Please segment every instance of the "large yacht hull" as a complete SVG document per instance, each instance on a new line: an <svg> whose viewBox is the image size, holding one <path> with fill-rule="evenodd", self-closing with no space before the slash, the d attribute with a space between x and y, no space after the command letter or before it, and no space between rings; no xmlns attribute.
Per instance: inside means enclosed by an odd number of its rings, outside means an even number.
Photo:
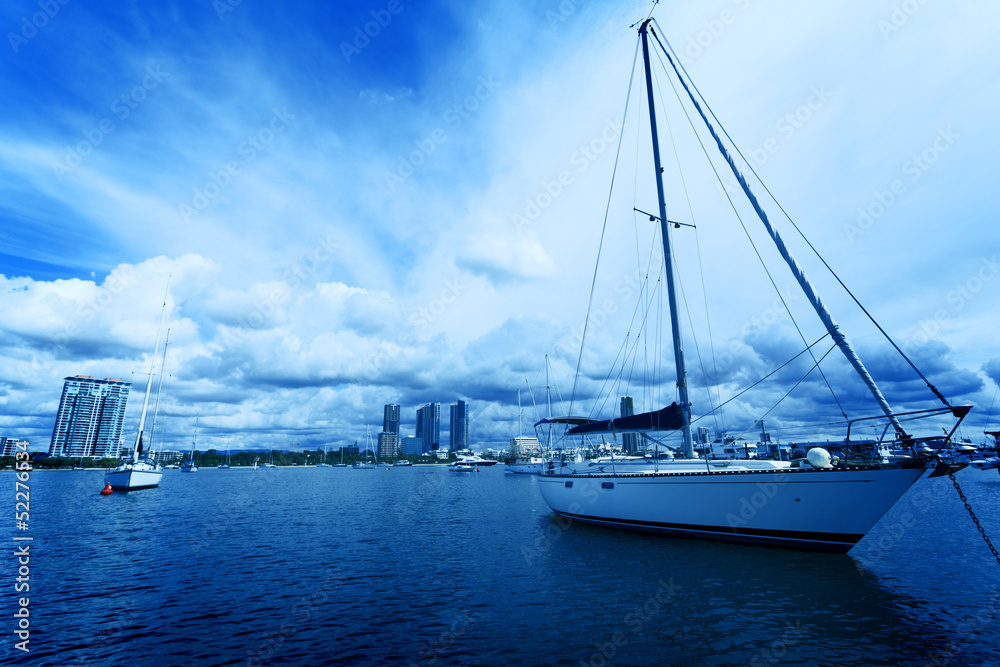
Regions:
<svg viewBox="0 0 1000 667"><path fill-rule="evenodd" d="M925 472L923 465L862 468L745 470L685 472L643 472L620 474L539 475L538 483L541 495L554 512L573 521L615 528L655 532L735 542L844 553L851 549Z"/></svg>
<svg viewBox="0 0 1000 667"><path fill-rule="evenodd" d="M159 470L147 470L125 467L116 469L105 474L105 482L111 485L112 489L118 491L126 491L158 487L163 472Z"/></svg>

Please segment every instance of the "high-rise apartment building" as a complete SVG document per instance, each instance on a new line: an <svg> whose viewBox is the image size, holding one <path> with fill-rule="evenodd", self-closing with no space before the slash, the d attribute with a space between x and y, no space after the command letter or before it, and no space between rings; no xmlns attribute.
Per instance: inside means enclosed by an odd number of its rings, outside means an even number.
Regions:
<svg viewBox="0 0 1000 667"><path fill-rule="evenodd" d="M440 403L431 403L417 410L417 436L422 439L422 451L425 453L439 448L440 444Z"/></svg>
<svg viewBox="0 0 1000 667"><path fill-rule="evenodd" d="M26 452L29 444L29 440L7 437L0 437L0 456L15 456L18 451L22 452Z"/></svg>
<svg viewBox="0 0 1000 667"><path fill-rule="evenodd" d="M66 377L54 427L49 452L50 456L117 458L124 443L123 425L131 383L109 378L101 380L88 376Z"/></svg>
<svg viewBox="0 0 1000 667"><path fill-rule="evenodd" d="M451 451L465 450L469 448L468 425L469 424L467 406L466 401L460 400L457 403L450 406L450 447Z"/></svg>
<svg viewBox="0 0 1000 667"><path fill-rule="evenodd" d="M634 432L622 434L623 438L623 451L630 454L637 453L639 449L639 434ZM623 396L620 400L620 417L627 417L635 415L633 400L631 396Z"/></svg>
<svg viewBox="0 0 1000 667"><path fill-rule="evenodd" d="M412 455L416 456L423 453L421 440L416 436L404 436L400 438L400 453L403 455Z"/></svg>
<svg viewBox="0 0 1000 667"><path fill-rule="evenodd" d="M386 433L399 434L400 412L400 406L395 404L385 404L384 409L383 432Z"/></svg>
<svg viewBox="0 0 1000 667"><path fill-rule="evenodd" d="M400 441L398 433L388 433L384 432L378 434L377 449L377 456L384 460L389 459L395 459L399 457L400 453Z"/></svg>

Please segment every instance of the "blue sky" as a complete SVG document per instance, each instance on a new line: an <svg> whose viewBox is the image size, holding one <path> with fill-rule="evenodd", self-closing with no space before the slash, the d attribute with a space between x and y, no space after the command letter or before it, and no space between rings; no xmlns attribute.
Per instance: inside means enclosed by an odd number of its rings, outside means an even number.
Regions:
<svg viewBox="0 0 1000 667"><path fill-rule="evenodd" d="M457 2L294 3L291 6L233 1L164 3L10 2L0 9L0 431L47 448L64 376L122 377L142 387L168 273L169 374L159 419L163 446L187 447L199 414L199 447L300 445L302 448L361 441L388 401L403 406L403 432L412 433L415 408L469 400L473 444L499 447L516 431L518 389L531 422L544 395L544 355L549 355L554 394L569 396L619 134L623 150L575 413L612 405L599 398L638 299L644 252L657 241L632 208L655 209L635 94L628 118L622 116L636 37L631 25L645 16L649 2ZM654 13L665 34L730 134L786 209L884 327L951 400L976 404L967 434L978 440L1000 378L995 109L1000 106L998 8L988 3L663 3ZM674 150L665 146L670 209L686 217L688 199L708 202L697 214L697 237L677 234L692 322L684 330L705 331L694 292L704 287L714 310L711 333L686 344L690 370L714 347L724 397L741 381L754 380L801 349L737 228L717 226L723 189L696 169L676 179ZM911 371L891 361L877 335L824 276L806 267L898 409L934 406ZM634 394L651 405L672 398L655 352L632 364L632 383L610 388ZM832 407L828 393L811 380L768 418L787 425ZM777 388L737 401L725 426L741 430L773 405ZM680 163L697 162L699 150L675 123ZM840 396L852 416L872 410L862 390ZM642 393L635 369L651 367L660 393Z"/></svg>

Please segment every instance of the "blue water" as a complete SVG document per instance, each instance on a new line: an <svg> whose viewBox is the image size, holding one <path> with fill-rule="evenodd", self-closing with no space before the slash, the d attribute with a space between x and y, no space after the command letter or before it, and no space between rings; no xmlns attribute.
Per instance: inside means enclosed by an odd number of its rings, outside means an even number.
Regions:
<svg viewBox="0 0 1000 667"><path fill-rule="evenodd" d="M436 466L386 470L316 469L166 471L159 489L103 497L101 471L32 472L30 531L13 531L14 474L0 472L0 487L7 489L9 535L30 535L30 654L14 650L15 556L2 556L2 661L36 665L594 665L1000 665L1000 570L947 479L921 480L850 555L816 554L632 533L555 522L529 476L511 476L496 468L461 475ZM957 476L988 533L1000 545L1000 474L967 469Z"/></svg>

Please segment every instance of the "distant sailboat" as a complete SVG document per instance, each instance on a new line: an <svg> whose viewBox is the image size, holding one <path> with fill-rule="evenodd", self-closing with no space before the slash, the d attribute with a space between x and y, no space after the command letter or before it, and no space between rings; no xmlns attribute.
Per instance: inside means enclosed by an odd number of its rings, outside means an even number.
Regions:
<svg viewBox="0 0 1000 667"><path fill-rule="evenodd" d="M377 456L376 454L374 462L370 461L368 455L371 448L371 443L370 426L367 432L367 441L365 453L365 461L355 461L352 467L355 469L375 469L377 466Z"/></svg>
<svg viewBox="0 0 1000 667"><path fill-rule="evenodd" d="M266 462L260 467L267 468L276 468L276 466L273 462L273 449L269 449L269 458L268 462Z"/></svg>
<svg viewBox="0 0 1000 667"><path fill-rule="evenodd" d="M522 413L520 391L518 391L519 429L519 436L511 438L508 453L504 458L506 472L517 474L541 474L546 460L542 457L541 446L537 437L528 437L521 435L521 425Z"/></svg>
<svg viewBox="0 0 1000 667"><path fill-rule="evenodd" d="M323 458L321 462L317 464L316 463L316 467L331 467L331 465L327 463L326 462L327 452L325 446L323 449Z"/></svg>
<svg viewBox="0 0 1000 667"><path fill-rule="evenodd" d="M148 457L144 456L143 445L143 432L152 385L153 373L159 350L159 342L170 279L164 296L153 354L150 361L150 369L138 429L135 446L132 452L130 459L120 462L118 466L105 474L105 481L114 490L126 491L157 487L162 477L162 468Z"/></svg>
<svg viewBox="0 0 1000 667"><path fill-rule="evenodd" d="M230 469L230 448L227 444L227 455L226 462L222 463L217 466L218 469Z"/></svg>
<svg viewBox="0 0 1000 667"><path fill-rule="evenodd" d="M194 437L192 447L191 456L189 460L181 464L181 472L197 472L198 468L195 463L194 458L196 449L198 416L196 416L195 429Z"/></svg>
<svg viewBox="0 0 1000 667"><path fill-rule="evenodd" d="M345 463L343 459L344 455L344 451L343 444L340 449L341 453L341 461L338 463L331 464L331 467L348 467L348 464Z"/></svg>

